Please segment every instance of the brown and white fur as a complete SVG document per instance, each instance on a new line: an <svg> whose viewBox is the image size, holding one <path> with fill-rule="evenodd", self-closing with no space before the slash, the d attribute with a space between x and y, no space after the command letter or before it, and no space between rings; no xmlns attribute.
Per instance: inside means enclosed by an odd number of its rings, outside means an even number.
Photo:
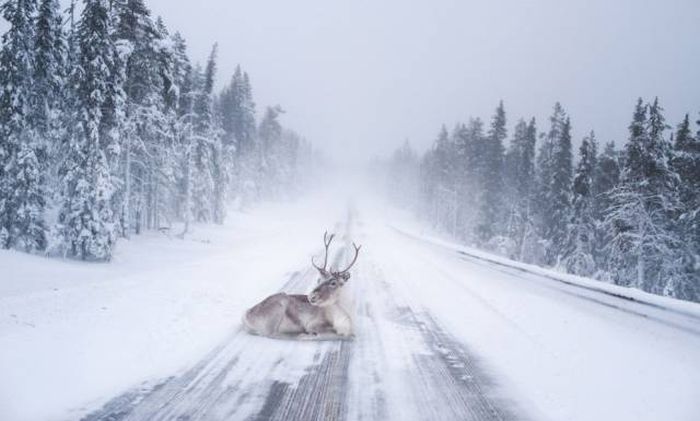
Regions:
<svg viewBox="0 0 700 421"><path fill-rule="evenodd" d="M334 236L324 237L324 244L326 248L326 254L323 267L319 267L312 261L320 275L317 286L307 295L279 293L270 296L247 311L242 320L244 328L250 333L258 335L277 338L300 339L323 339L348 338L353 335L352 317L340 302L342 288L350 278L349 270L356 261L360 247L353 245L355 249L355 255L349 266L341 271L326 270L328 254L328 248Z"/></svg>

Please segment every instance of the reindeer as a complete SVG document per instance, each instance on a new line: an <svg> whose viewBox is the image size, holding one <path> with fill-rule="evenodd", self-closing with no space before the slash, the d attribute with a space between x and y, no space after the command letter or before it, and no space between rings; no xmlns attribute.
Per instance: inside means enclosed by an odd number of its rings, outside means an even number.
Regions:
<svg viewBox="0 0 700 421"><path fill-rule="evenodd" d="M277 338L300 339L320 339L349 338L353 333L351 316L339 305L338 300L341 289L350 278L349 270L355 264L361 247L353 243L354 257L350 263L345 269L336 271L327 269L329 247L335 236L326 232L324 236L325 257L322 267L317 265L312 257L312 265L316 268L320 275L317 286L307 295L279 293L270 296L247 311L242 320L244 328L250 333L258 335Z"/></svg>

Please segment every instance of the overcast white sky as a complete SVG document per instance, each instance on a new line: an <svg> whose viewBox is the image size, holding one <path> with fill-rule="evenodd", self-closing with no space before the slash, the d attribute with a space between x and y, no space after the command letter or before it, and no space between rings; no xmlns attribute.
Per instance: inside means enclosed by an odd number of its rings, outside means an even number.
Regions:
<svg viewBox="0 0 700 421"><path fill-rule="evenodd" d="M561 101L571 116L576 140L593 128L602 140L625 140L635 98L659 96L673 126L688 111L696 119L700 110L700 0L491 0L436 0L424 1L390 0L199 0L145 0L155 15L162 15L170 29L180 31L188 40L192 58L204 62L213 42L220 43L219 82L228 79L239 62L251 75L259 113L265 105L280 103L287 111L283 122L320 146L358 159L389 151L406 138L421 149L432 143L442 122L450 126L471 116L489 118L499 99L504 99L511 129L518 117L536 116L543 130L554 101Z"/></svg>

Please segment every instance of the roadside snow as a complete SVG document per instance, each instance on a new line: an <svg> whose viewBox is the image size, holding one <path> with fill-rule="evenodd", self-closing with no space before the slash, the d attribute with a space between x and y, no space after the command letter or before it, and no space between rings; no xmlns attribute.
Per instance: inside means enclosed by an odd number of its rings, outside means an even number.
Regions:
<svg viewBox="0 0 700 421"><path fill-rule="evenodd" d="M638 289L625 287L607 283L592 279L561 272L557 270L519 262L494 254L463 245L437 237L433 234L426 234L420 230L413 229L402 226L390 225L399 232L423 241L482 260L489 263L521 270L521 271L551 279L561 280L567 283L606 293L617 297L655 306L694 317L700 318L700 304L649 293Z"/></svg>

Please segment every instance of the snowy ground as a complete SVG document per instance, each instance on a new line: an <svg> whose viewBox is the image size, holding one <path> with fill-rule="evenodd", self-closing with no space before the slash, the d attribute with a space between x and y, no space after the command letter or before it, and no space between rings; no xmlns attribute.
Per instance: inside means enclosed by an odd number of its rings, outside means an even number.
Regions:
<svg viewBox="0 0 700 421"><path fill-rule="evenodd" d="M357 202L351 213L343 200L330 207L310 199L294 205L265 206L249 214L235 214L223 229L199 228L194 237L185 242L154 233L121 246L116 261L109 265L89 265L40 258L0 251L0 420L136 419L317 420L333 419L456 420L694 420L700 408L700 306L636 294L624 299L604 288L598 290L585 281L524 267L432 238L430 232L396 211ZM348 298L354 301L356 338L346 342L287 342L249 336L238 329L242 311L276 290L307 292L315 280L308 258L319 250L322 231L328 226L364 246L348 287ZM346 258L339 247L335 260Z"/></svg>

